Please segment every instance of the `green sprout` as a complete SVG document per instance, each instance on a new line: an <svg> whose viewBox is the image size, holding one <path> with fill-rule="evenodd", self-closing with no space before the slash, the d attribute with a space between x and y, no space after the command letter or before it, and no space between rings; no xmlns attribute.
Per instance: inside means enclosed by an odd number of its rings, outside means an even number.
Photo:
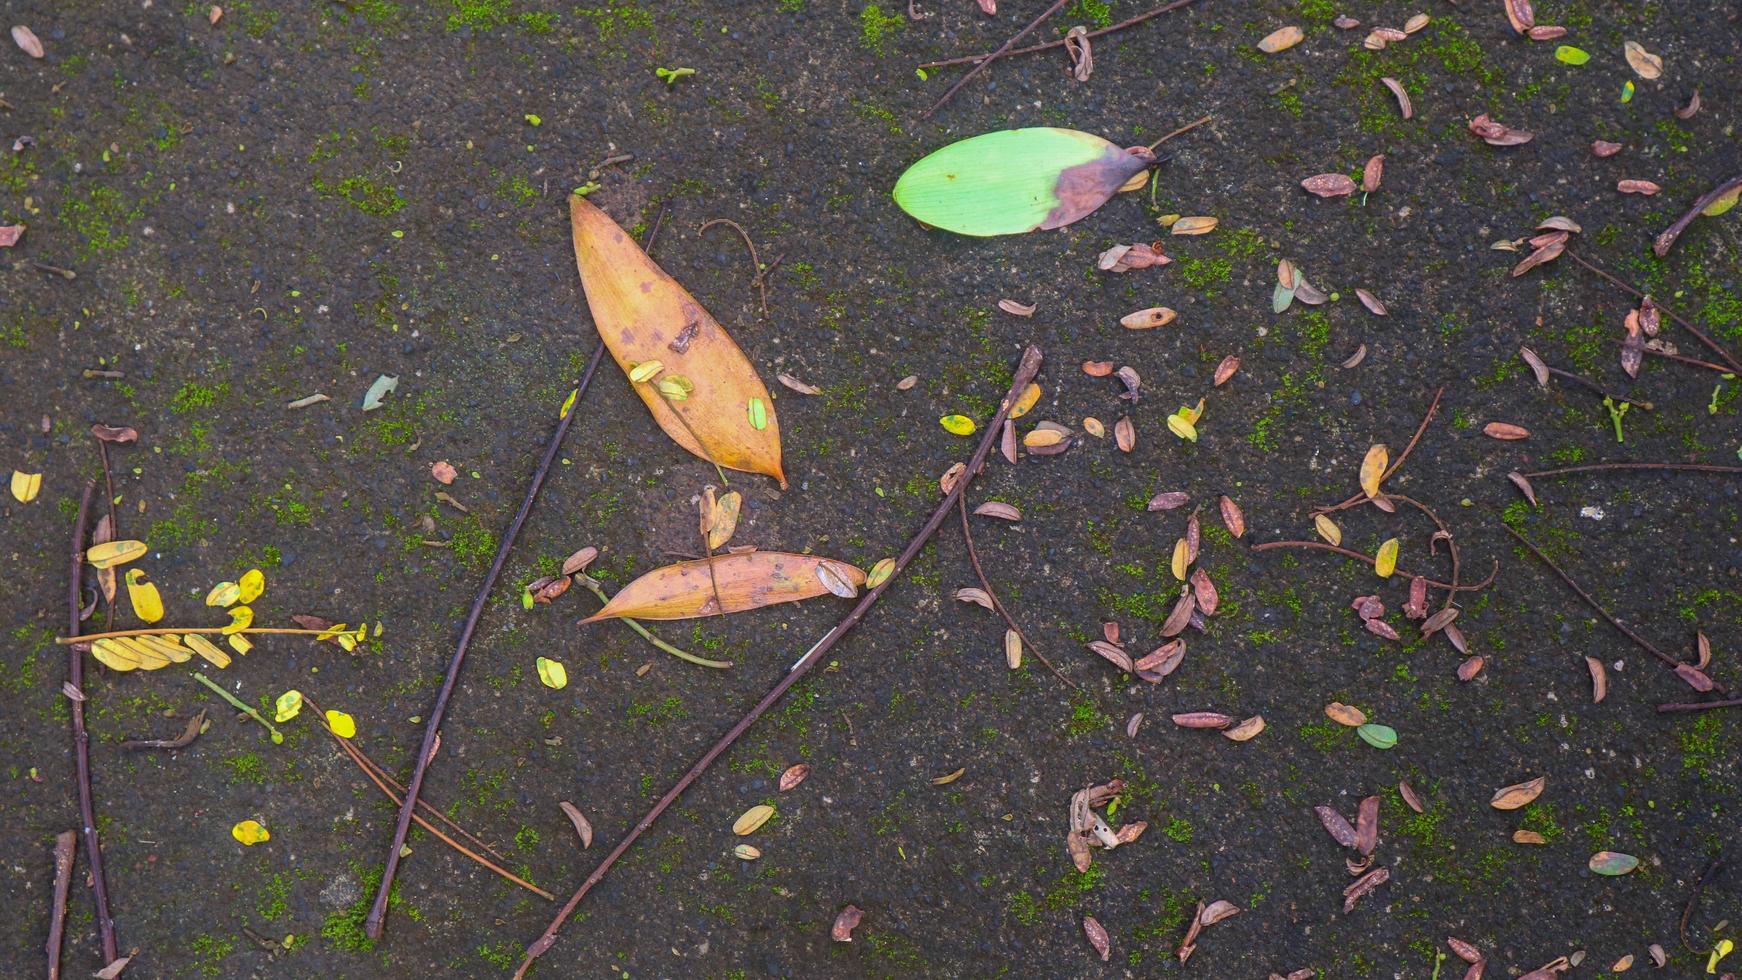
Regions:
<svg viewBox="0 0 1742 980"><path fill-rule="evenodd" d="M696 74L696 70L688 67L682 67L674 69L656 68L655 75L667 83L668 87L674 84L679 78Z"/></svg>
<svg viewBox="0 0 1742 980"><path fill-rule="evenodd" d="M1614 429L1618 443L1624 442L1622 422L1623 418L1631 406L1629 402L1623 401L1618 407L1610 396L1605 396L1603 403L1609 413Z"/></svg>

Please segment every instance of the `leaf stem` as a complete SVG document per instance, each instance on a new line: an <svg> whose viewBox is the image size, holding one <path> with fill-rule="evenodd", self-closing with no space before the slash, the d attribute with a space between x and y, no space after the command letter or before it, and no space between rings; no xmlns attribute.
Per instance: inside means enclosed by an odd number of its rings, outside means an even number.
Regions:
<svg viewBox="0 0 1742 980"><path fill-rule="evenodd" d="M256 709L234 696L200 672L192 672L193 678L213 691L234 707L263 725L271 734L271 738L274 744L283 744L284 735L261 715Z"/></svg>
<svg viewBox="0 0 1742 980"><path fill-rule="evenodd" d="M320 630L297 628L248 628L240 630L230 630L226 627L205 627L183 628L170 627L166 628L145 628L86 634L70 637L56 637L56 645L65 645L90 642L95 640L147 636L233 633L255 635L299 635L318 636L335 634L333 629Z"/></svg>
<svg viewBox="0 0 1742 980"><path fill-rule="evenodd" d="M636 620L625 617L616 617L637 632L646 640L657 648L688 662L701 666L719 669L727 669L734 665L729 661L713 660L689 653L668 643L652 633ZM583 574L576 576L577 580L595 594L602 604L609 602L609 598L595 580Z"/></svg>

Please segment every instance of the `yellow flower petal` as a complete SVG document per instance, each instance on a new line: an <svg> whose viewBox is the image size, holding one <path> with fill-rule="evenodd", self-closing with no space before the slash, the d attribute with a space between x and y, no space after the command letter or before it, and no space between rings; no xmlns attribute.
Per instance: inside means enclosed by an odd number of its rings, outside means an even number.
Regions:
<svg viewBox="0 0 1742 980"><path fill-rule="evenodd" d="M1325 514L1319 514L1314 517L1315 530L1323 539L1334 546L1339 546L1342 539L1342 533L1339 527Z"/></svg>
<svg viewBox="0 0 1742 980"><path fill-rule="evenodd" d="M629 372L629 380L633 383L639 384L653 377L663 370L663 364L657 360L649 360L635 365Z"/></svg>
<svg viewBox="0 0 1742 980"><path fill-rule="evenodd" d="M238 599L245 604L254 602L263 592L265 583L264 574L257 568L249 571L242 576L238 583L239 594Z"/></svg>
<svg viewBox="0 0 1742 980"><path fill-rule="evenodd" d="M275 721L282 723L290 720L299 714L303 706L303 696L300 691L293 689L286 691L277 698L275 704Z"/></svg>
<svg viewBox="0 0 1742 980"><path fill-rule="evenodd" d="M539 679L544 685L553 689L561 689L567 686L568 680L565 667L561 662L542 657L538 657L535 665Z"/></svg>
<svg viewBox="0 0 1742 980"><path fill-rule="evenodd" d="M125 575L130 601L135 614L144 622L148 624L157 622L163 618L164 608L160 594L156 586L147 580L145 574L140 569L132 569Z"/></svg>
<svg viewBox="0 0 1742 980"><path fill-rule="evenodd" d="M1359 483L1367 498L1373 498L1379 495L1381 480L1389 462L1388 448L1382 444L1376 444L1367 451L1359 471Z"/></svg>
<svg viewBox="0 0 1742 980"><path fill-rule="evenodd" d="M228 642L231 648L241 655L246 655L252 650L253 644L244 634L236 633L228 636Z"/></svg>
<svg viewBox="0 0 1742 980"><path fill-rule="evenodd" d="M95 567L100 569L112 567L130 562L144 555L148 550L145 542L134 540L108 542L92 546L86 553L86 560Z"/></svg>
<svg viewBox="0 0 1742 980"><path fill-rule="evenodd" d="M257 821L251 819L239 822L232 827L232 836L243 844L249 846L269 840L270 835L266 828Z"/></svg>
<svg viewBox="0 0 1742 980"><path fill-rule="evenodd" d="M328 709L325 713L326 723L337 737L349 739L356 735L356 727L354 719L348 714L338 710Z"/></svg>
<svg viewBox="0 0 1742 980"><path fill-rule="evenodd" d="M1169 430L1178 437L1196 443L1198 435L1194 425L1190 420L1177 413L1168 416L1167 423Z"/></svg>

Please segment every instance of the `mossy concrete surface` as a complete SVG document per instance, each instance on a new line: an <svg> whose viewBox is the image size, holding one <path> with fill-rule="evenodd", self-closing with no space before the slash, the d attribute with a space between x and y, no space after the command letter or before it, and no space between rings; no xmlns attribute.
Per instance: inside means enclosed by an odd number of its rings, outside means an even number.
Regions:
<svg viewBox="0 0 1742 980"><path fill-rule="evenodd" d="M1044 5L1006 0L992 19L965 0L906 3L472 0L224 3L105 4L15 0L5 22L32 25L48 57L0 51L0 223L30 226L0 272L0 466L45 474L36 502L0 504L8 640L0 673L0 851L7 859L0 973L41 974L55 833L77 825L64 697L67 545L81 483L100 475L90 423L134 424L141 442L111 452L120 534L145 539L172 625L222 623L200 600L215 582L263 569L257 624L308 614L384 628L357 652L268 637L213 678L263 709L288 687L356 717L359 745L403 777L468 603L596 336L574 271L564 197L577 186L644 242L663 213L655 257L729 328L766 379L785 371L823 389L815 398L774 387L792 489L734 475L746 502L736 541L871 563L898 552L938 500L937 477L970 449L938 416L989 417L1024 343L1047 352L1034 420L1135 422L1134 452L1088 436L1063 456L992 464L970 494L1019 506L1020 524L975 519L979 553L1031 636L1087 693L1003 660L1001 622L951 594L974 581L958 533L947 525L862 625L694 788L586 901L539 976L1262 976L1313 966L1321 977L1429 977L1448 934L1480 945L1503 977L1584 949L1583 978L1661 942L1677 978L1702 972L1717 921L1742 922L1741 877L1711 881L1682 946L1676 925L1699 868L1723 850L1737 863L1739 713L1657 716L1652 706L1692 692L1604 623L1500 531L1517 525L1638 631L1678 656L1708 634L1720 682L1742 688L1742 482L1654 473L1538 482L1540 509L1520 501L1505 472L1604 460L1738 461L1738 382L1653 358L1634 382L1616 364L1629 298L1564 259L1519 279L1493 245L1564 213L1585 227L1574 246L1742 350L1738 215L1698 221L1664 261L1648 244L1699 193L1742 167L1733 4L1539 2L1592 60L1575 68L1509 30L1499 3L1420 4L1431 24L1380 52L1361 47L1368 27L1402 24L1417 7L1207 0L1095 42L1091 81L1074 82L1059 51L992 66L927 123L915 121L961 69L914 72L921 61L993 49ZM565 895L661 792L846 610L833 599L657 629L669 641L736 665L716 672L677 662L619 625L574 626L598 604L582 589L526 612L518 589L586 544L608 589L694 548L694 497L716 475L660 433L609 363L596 379L475 641L424 793L539 885ZM141 950L127 977L505 976L553 909L414 831L383 942L362 934L394 812L305 715L279 745L191 680L188 667L86 675L96 794L121 948ZM1169 144L1156 181L1062 232L978 242L917 228L888 198L902 168L950 140L1004 126L1067 125L1135 145L1206 113L1215 121ZM1455 651L1402 619L1403 587L1325 553L1250 552L1251 541L1311 536L1309 509L1347 496L1370 443L1402 448L1439 385L1442 410L1389 489L1423 500L1455 529L1466 582L1501 564L1494 589L1463 595L1460 625L1488 669L1460 684ZM1153 493L1190 492L1223 608L1163 684L1128 684L1083 646L1116 619L1133 651L1152 650L1177 592L1168 559L1190 511L1147 512ZM1346 861L1310 809L1383 798L1378 857L1393 879L1345 915ZM1078 874L1064 849L1071 793L1117 776L1127 782L1114 817L1151 830ZM1405 567L1450 571L1419 515L1343 511L1344 545L1367 553L1399 534ZM1527 342L1549 361L1656 403L1621 420L1576 386L1537 387L1515 352ZM98 943L81 861L71 904L66 976L94 971ZM1186 709L1264 715L1268 729L1245 744L1169 724ZM1298 183L1387 158L1378 193L1321 201ZM1174 264L1119 276L1094 271L1103 248L1158 239ZM1275 265L1288 257L1333 301L1271 313ZM1400 735L1384 753L1324 717L1327 702L1354 704ZM1187 967L1171 956L1199 899L1246 910L1206 930ZM1038 35L1123 20L1148 4L1083 0ZM761 801L777 805L752 864L732 857L734 817ZM213 726L185 751L121 752L123 739L173 736L202 707ZM739 221L771 264L764 317L741 241L704 220ZM1486 146L1466 126L1480 112L1538 135L1515 149ZM1363 631L1349 599L1378 591L1404 642ZM1548 790L1524 812L1492 811L1492 791L1539 774ZM1662 80L1637 79L1620 56L1629 39L1664 57ZM1141 400L1079 368L1093 359L1134 367ZM1594 877L1585 862L1605 848L1642 859L1627 878ZM1173 326L1131 333L1118 317L1157 304L1180 311ZM1196 445L1169 435L1165 415L1203 397ZM1171 237L1156 221L1177 214L1219 217L1210 236ZM850 945L829 940L829 923L848 902L867 912ZM1245 508L1245 539L1220 531L1214 501L1226 493ZM599 840L581 852L558 801L587 813ZM1291 22L1306 41L1273 57L1253 45ZM1082 938L1087 913L1113 936L1106 966ZM1608 664L1609 697L1592 705L1585 655ZM566 690L538 683L537 656L567 664ZM358 404L380 374L400 379L379 411ZM259 819L272 839L244 849L229 828ZM1523 443L1482 436L1495 419L1529 427ZM1406 122L1379 78L1397 78L1415 104ZM1619 178L1656 180L1657 197L1617 195ZM809 781L778 795L778 773L802 760ZM1209 379L1227 354L1243 364L1220 389ZM1030 319L998 312L1001 297L1037 305ZM1379 319L1354 300L1360 286L1390 307ZM1697 89L1706 107L1687 121L1671 115ZM1626 145L1609 161L1587 152L1597 137Z"/></svg>

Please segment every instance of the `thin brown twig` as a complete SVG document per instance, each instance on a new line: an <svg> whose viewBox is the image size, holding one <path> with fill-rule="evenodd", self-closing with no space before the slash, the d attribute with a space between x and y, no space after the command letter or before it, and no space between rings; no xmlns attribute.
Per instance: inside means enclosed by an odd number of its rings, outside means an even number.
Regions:
<svg viewBox="0 0 1742 980"><path fill-rule="evenodd" d="M1172 130L1152 143L1147 145L1152 152L1163 143L1212 121L1213 115L1205 115L1194 121Z"/></svg>
<svg viewBox="0 0 1742 980"><path fill-rule="evenodd" d="M1450 588L1446 593L1442 609L1451 607L1455 599L1461 570L1460 557L1455 537L1435 513L1423 503L1411 497L1400 494L1388 494L1389 499L1401 501L1415 508L1427 516L1441 533L1445 535L1451 562ZM1433 549L1430 539L1430 554Z"/></svg>
<svg viewBox="0 0 1742 980"><path fill-rule="evenodd" d="M982 587L994 608L1012 630L1018 635L1027 651L1033 653L1052 673L1073 690L1081 690L1078 686L1045 656L1010 613L998 597L982 567L971 534L964 496L957 499L964 541L971 565Z"/></svg>
<svg viewBox="0 0 1742 980"><path fill-rule="evenodd" d="M497 579L527 518L572 421L579 414L581 401L604 354L605 346L601 341L575 387L576 393L567 413L561 414L529 483L519 509L504 532L491 565L481 583L464 623L441 688L427 718L424 735L400 808L392 839L387 852L379 887L364 925L366 935L377 940L383 933L389 898L406 836L416 813L416 806L448 702L454 692L469 645Z"/></svg>
<svg viewBox="0 0 1742 980"><path fill-rule="evenodd" d="M71 700L70 725L74 749L76 782L98 926L105 966L119 957L115 927L110 911L92 788L89 755L89 734L85 725L84 700ZM85 550L84 546L91 502L96 486L95 480L87 480L80 500L72 536L68 592L69 606L69 634L76 638L81 628L81 579ZM69 644L68 668L69 680L74 688L83 691L83 645Z"/></svg>
<svg viewBox="0 0 1742 980"><path fill-rule="evenodd" d="M1436 413L1445 389L1443 384L1436 392L1425 414L1411 438L1401 453L1384 472L1380 479L1381 483L1397 472L1419 442ZM1368 499L1364 492L1358 492L1339 504L1314 510L1312 514L1330 513L1350 508L1366 502Z"/></svg>
<svg viewBox="0 0 1742 980"><path fill-rule="evenodd" d="M1015 43L1038 27L1066 5L1069 0L1056 0L1053 4L1025 27L1012 36L997 50L980 60L976 61L972 68L953 84L940 99L917 118L921 121L927 119L952 98L966 83L999 58L1008 54Z"/></svg>
<svg viewBox="0 0 1742 980"><path fill-rule="evenodd" d="M1742 173L1722 182L1712 189L1699 197L1687 211L1654 239L1653 251L1660 258L1665 257L1688 226L1708 207L1720 198L1742 187Z"/></svg>
<svg viewBox="0 0 1742 980"><path fill-rule="evenodd" d="M1618 462L1591 464L1521 473L1525 478L1551 477L1586 472L1634 470L1654 471L1688 471L1742 475L1742 467L1706 464L1691 464L1659 462Z"/></svg>
<svg viewBox="0 0 1742 980"><path fill-rule="evenodd" d="M59 980L68 895L76 853L77 832L68 830L57 835L54 856L55 875L51 903L50 926L46 946L49 980Z"/></svg>
<svg viewBox="0 0 1742 980"><path fill-rule="evenodd" d="M768 309L764 277L765 271L760 261L756 247L745 229L737 222L728 218L713 218L703 223L698 230L698 236L704 234L707 229L716 225L726 225L737 231L747 247L753 264L753 277L751 282L758 289L762 316L767 317Z"/></svg>
<svg viewBox="0 0 1742 980"><path fill-rule="evenodd" d="M1509 525L1503 523L1502 527L1548 567L1588 605L1619 631L1673 670L1681 666L1683 661L1669 655L1656 647L1613 615L1533 543ZM1728 692L1723 686L1714 680L1712 689L1720 694Z"/></svg>
<svg viewBox="0 0 1742 980"><path fill-rule="evenodd" d="M1328 551L1372 565L1376 563L1374 557L1323 542L1302 540L1298 541L1273 541L1254 544L1251 550L1258 552L1281 548L1298 548ZM1447 583L1429 579L1401 568L1394 569L1393 575L1407 579L1422 577L1429 587L1459 592L1481 591L1489 586L1497 575L1499 561L1495 560L1493 569L1488 577L1481 582L1469 585Z"/></svg>
<svg viewBox="0 0 1742 980"><path fill-rule="evenodd" d="M1690 712L1735 707L1742 707L1742 698L1697 702L1662 703L1657 706L1657 712L1662 713Z"/></svg>
<svg viewBox="0 0 1742 980"><path fill-rule="evenodd" d="M599 863L534 942L528 946L514 977L519 980L536 960L555 944L560 930L590 890L601 881L618 860L660 816L725 751L861 621L942 524L983 465L1001 429L1001 425L1024 388L1038 372L1043 354L1038 347L1028 346L1014 372L1012 383L962 476L899 556L889 577L864 593L852 611L797 661L784 677L671 787Z"/></svg>
<svg viewBox="0 0 1742 980"><path fill-rule="evenodd" d="M1724 365L1658 349L1648 346L1639 348L1643 353L1652 355L1676 362L1698 367L1724 374L1730 374L1734 373L1732 369ZM1626 346L1626 338L1612 337L1609 342L1616 346Z"/></svg>
<svg viewBox="0 0 1742 980"><path fill-rule="evenodd" d="M1721 358L1730 368L1732 372L1742 373L1742 364L1724 348L1704 332L1690 322L1655 300L1651 302L1659 310L1680 325ZM1648 298L1646 294L1585 259L1570 249L1563 252L1565 256L1619 288L1642 300Z"/></svg>
<svg viewBox="0 0 1742 980"><path fill-rule="evenodd" d="M201 733L207 714L206 709L202 709L189 719L180 735L169 739L147 739L123 741L119 747L124 751L151 749L177 750L191 744Z"/></svg>
<svg viewBox="0 0 1742 980"><path fill-rule="evenodd" d="M115 495L106 441L92 436L98 447L107 494L106 499L110 525L109 530L112 536L119 537L119 526L115 503ZM112 597L106 595L105 629L111 629L113 624L115 605Z"/></svg>
<svg viewBox="0 0 1742 980"><path fill-rule="evenodd" d="M1574 372L1544 364L1543 366L1549 374L1575 383L1589 390L1618 402L1625 402L1649 411L1655 409L1652 402L1621 395L1610 391L1598 383Z"/></svg>
<svg viewBox="0 0 1742 980"><path fill-rule="evenodd" d="M1091 39L1126 29L1173 10L1190 4L1194 0L1173 0L1166 4L1107 27L1088 32L1079 36ZM983 62L995 57L997 53L987 53L953 58L923 63L917 67L927 69L962 64ZM1062 46L1066 43L1065 37L1003 53L1002 57L1013 57Z"/></svg>
<svg viewBox="0 0 1742 980"><path fill-rule="evenodd" d="M1723 867L1722 857L1715 857L1710 860L1701 871L1692 888L1691 893L1678 922L1678 931L1683 947L1692 952L1697 953L1702 952L1689 943L1687 937L1687 926L1698 903L1707 880L1721 871Z"/></svg>

